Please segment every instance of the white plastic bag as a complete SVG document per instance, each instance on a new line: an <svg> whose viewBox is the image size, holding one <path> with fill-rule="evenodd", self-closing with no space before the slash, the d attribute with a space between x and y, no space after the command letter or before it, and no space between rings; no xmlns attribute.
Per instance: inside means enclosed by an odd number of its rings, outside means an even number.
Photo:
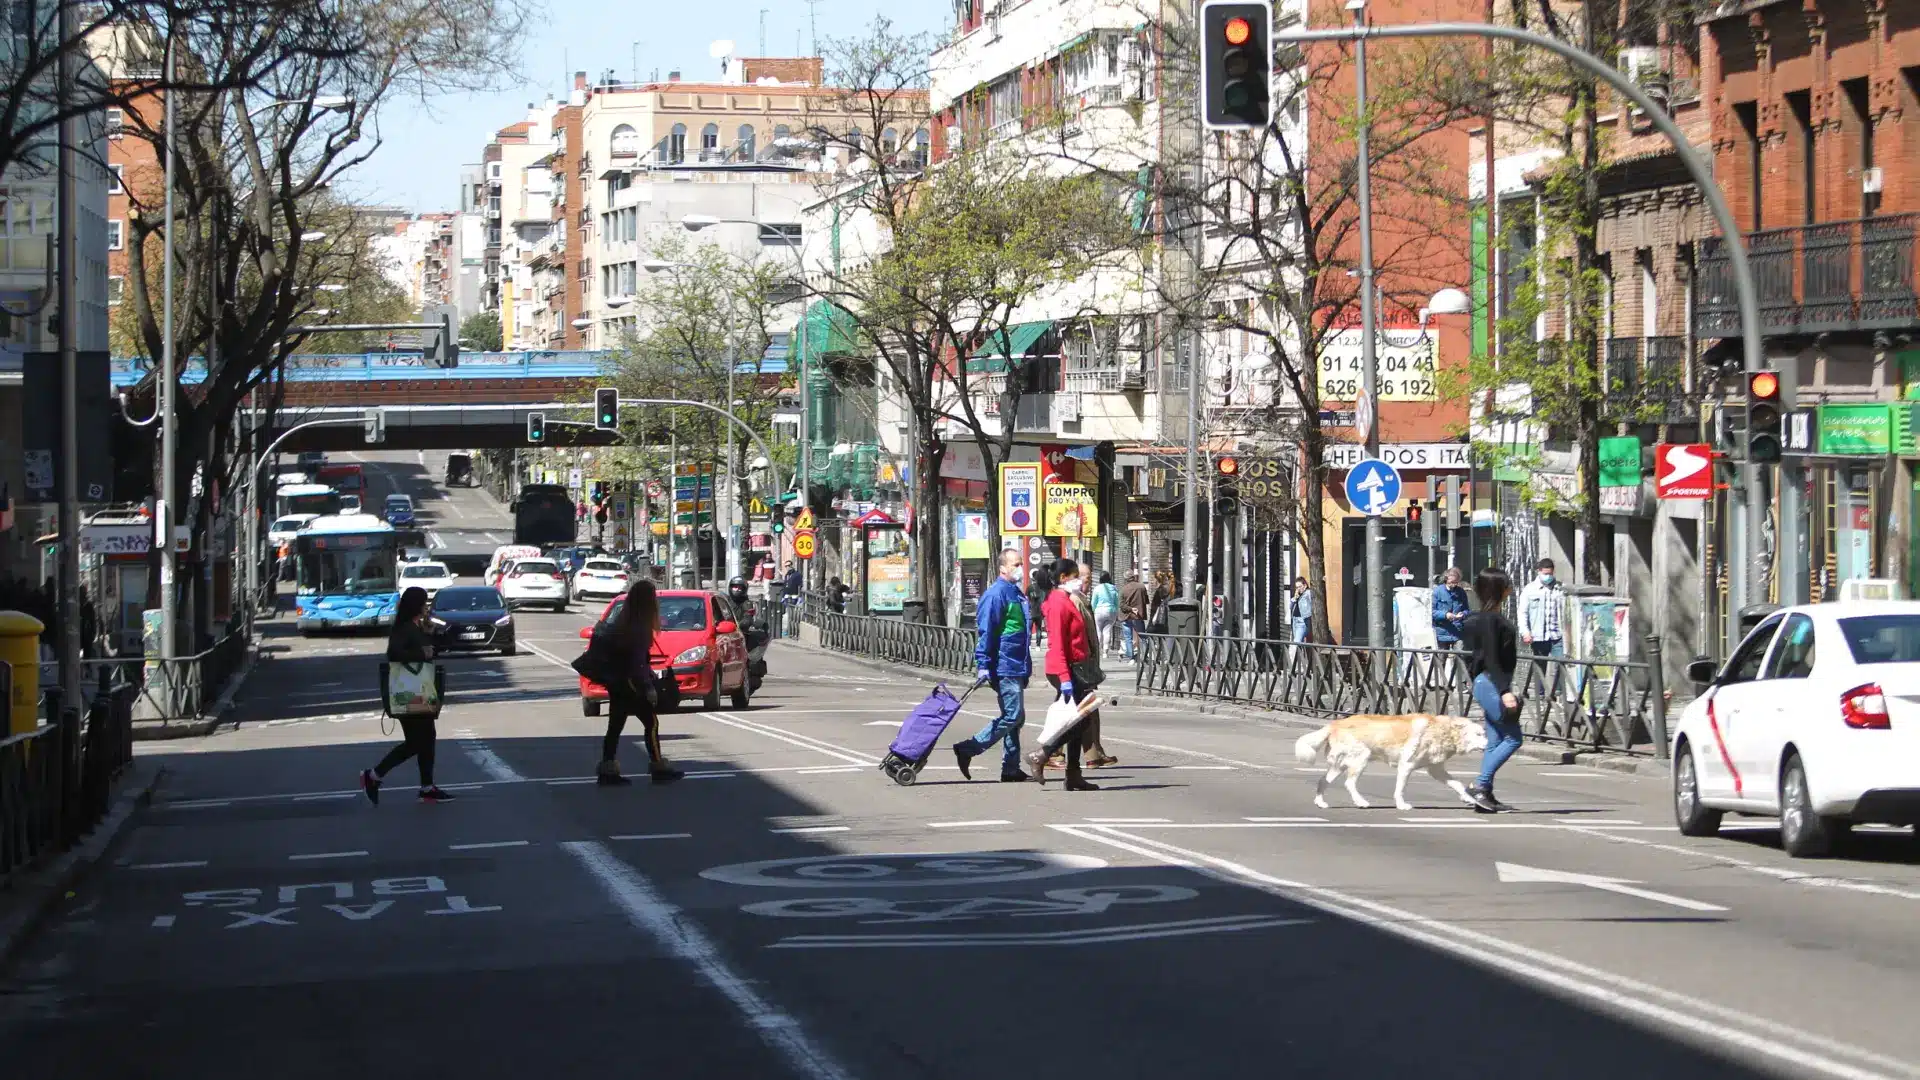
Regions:
<svg viewBox="0 0 1920 1080"><path fill-rule="evenodd" d="M1038 741L1043 745L1053 746L1070 728L1098 706L1098 697L1090 694L1077 703L1058 698L1048 707Z"/></svg>
<svg viewBox="0 0 1920 1080"><path fill-rule="evenodd" d="M395 717L437 717L441 710L441 698L437 682L435 666L430 662L413 664L396 662L389 667L387 692L388 714Z"/></svg>

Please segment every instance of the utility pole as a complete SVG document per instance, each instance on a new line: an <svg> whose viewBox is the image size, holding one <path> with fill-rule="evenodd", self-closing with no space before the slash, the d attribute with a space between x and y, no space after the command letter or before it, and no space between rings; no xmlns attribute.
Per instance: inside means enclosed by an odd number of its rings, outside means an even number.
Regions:
<svg viewBox="0 0 1920 1080"><path fill-rule="evenodd" d="M739 486L736 464L734 424L729 423L727 427L726 446L727 479L725 573L729 579L741 573L740 539L738 526ZM725 345L724 354L727 367L727 409L730 414L735 406L734 383L737 364L733 337L729 334Z"/></svg>
<svg viewBox="0 0 1920 1080"><path fill-rule="evenodd" d="M1372 248L1368 96L1366 78L1366 41L1362 36L1355 40L1356 111L1358 118L1356 141L1358 162L1356 191L1362 338L1362 380L1363 412L1371 415L1364 433L1366 458L1380 457L1381 410L1377 395L1376 315L1373 253ZM1369 515L1365 522L1364 565L1368 645L1376 647L1387 645L1382 523L1379 515ZM1356 28L1365 25L1364 0L1348 0Z"/></svg>
<svg viewBox="0 0 1920 1080"><path fill-rule="evenodd" d="M670 461L667 499L668 503L667 558L666 587L677 588L676 573L677 575L676 547L678 476L677 428L670 413ZM695 505L697 505L697 487Z"/></svg>
<svg viewBox="0 0 1920 1080"><path fill-rule="evenodd" d="M1201 387L1203 346L1198 311L1189 311L1181 339L1186 345L1187 402L1186 407L1185 505L1182 523L1182 565L1180 572L1187 600L1197 600L1201 595L1199 582L1202 550L1199 529L1200 501L1199 450L1202 397ZM1193 73L1194 108L1179 129L1189 137L1182 140L1193 155L1191 196L1182 214L1187 216L1189 259L1188 283L1191 297L1197 303L1205 254L1204 230L1201 220L1205 197L1204 136L1201 131L1202 100L1197 68ZM1198 29L1197 6L1191 11L1193 28Z"/></svg>
<svg viewBox="0 0 1920 1080"><path fill-rule="evenodd" d="M56 301L58 312L58 351L60 367L60 483L58 508L59 568L58 589L60 621L58 669L62 693L62 722L75 725L69 752L77 757L79 716L83 705L81 686L81 616L79 566L80 547L77 359L79 326L77 177L80 119L71 113L76 79L77 49L70 46L77 34L75 0L63 0L58 15L60 54L56 88L58 107L67 115L59 123L57 161L57 200L58 204Z"/></svg>
<svg viewBox="0 0 1920 1080"><path fill-rule="evenodd" d="M175 175L174 119L174 43L170 35L166 51L168 89L164 95L165 128L163 268L162 361L157 393L161 414L161 471L155 541L160 547L161 659L170 660L176 655L177 615L176 593L177 559L173 537L173 524L176 512L175 479L177 438L175 396L177 379L173 305L175 257L173 232ZM171 678L171 667L163 662L162 669Z"/></svg>

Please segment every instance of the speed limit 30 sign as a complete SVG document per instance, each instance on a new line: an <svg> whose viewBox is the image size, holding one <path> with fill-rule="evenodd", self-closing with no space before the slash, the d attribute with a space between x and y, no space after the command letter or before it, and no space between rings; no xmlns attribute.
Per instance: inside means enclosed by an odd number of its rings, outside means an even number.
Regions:
<svg viewBox="0 0 1920 1080"><path fill-rule="evenodd" d="M815 530L808 528L796 529L793 539L793 548L795 556L804 560L810 559L814 556L816 548Z"/></svg>

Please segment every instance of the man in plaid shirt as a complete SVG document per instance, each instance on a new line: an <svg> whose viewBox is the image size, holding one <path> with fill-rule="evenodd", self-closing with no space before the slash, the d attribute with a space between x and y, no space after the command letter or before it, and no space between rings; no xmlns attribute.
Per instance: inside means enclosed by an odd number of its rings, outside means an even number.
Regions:
<svg viewBox="0 0 1920 1080"><path fill-rule="evenodd" d="M1519 632L1522 643L1528 644L1535 656L1565 656L1563 626L1565 594L1555 577L1555 564L1550 558L1541 558L1537 564L1537 576L1522 589L1518 602Z"/></svg>

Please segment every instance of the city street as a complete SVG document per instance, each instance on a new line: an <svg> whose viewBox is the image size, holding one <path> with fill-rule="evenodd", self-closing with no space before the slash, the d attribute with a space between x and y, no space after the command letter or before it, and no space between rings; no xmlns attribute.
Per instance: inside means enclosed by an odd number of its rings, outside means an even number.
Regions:
<svg viewBox="0 0 1920 1080"><path fill-rule="evenodd" d="M376 808L359 795L354 776L384 753L372 637L298 638L283 614L239 704L241 726L198 741L142 744L167 775L126 840L0 980L0 1057L17 1076L339 1077L343 1075L574 1076L615 1069L657 1076L840 1078L973 1077L1029 1072L1088 1077L1920 1077L1920 1029L1906 1025L1920 982L1920 856L1906 831L1863 830L1839 860L1788 860L1766 822L1732 818L1719 839L1680 838L1659 777L1518 761L1502 775L1500 794L1523 812L1479 817L1425 775L1409 785L1417 811L1393 809L1391 772L1377 765L1361 783L1373 809L1312 807L1314 773L1291 752L1303 725L1199 714L1176 702L1127 700L1105 713L1105 742L1121 763L1089 774L1100 792L996 783L997 750L963 780L943 747L914 787L897 787L873 767L926 682L784 641L772 647L770 676L748 710L670 713L662 722L666 751L689 775L675 787L648 786L638 730L628 730L622 761L639 783L603 790L591 781L603 721L583 716L568 662L593 614L580 604L570 614L518 613L523 656L451 659L437 773L455 802L416 804L412 763L399 767ZM370 503L390 484L420 500L425 522L450 551L511 537L503 511L478 491L440 492L436 455L369 455ZM985 695L975 695L948 743L992 715Z"/></svg>

